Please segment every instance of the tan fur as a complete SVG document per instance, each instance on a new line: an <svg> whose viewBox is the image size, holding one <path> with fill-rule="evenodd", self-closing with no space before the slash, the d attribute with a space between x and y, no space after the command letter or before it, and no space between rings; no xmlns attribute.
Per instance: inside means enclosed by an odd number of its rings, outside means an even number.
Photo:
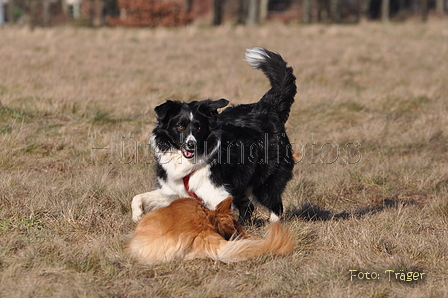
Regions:
<svg viewBox="0 0 448 298"><path fill-rule="evenodd" d="M216 210L209 210L196 200L188 198L176 200L166 207L148 212L137 226L133 236L126 247L129 253L144 263L153 264L167 262L178 259L210 258L214 260L225 262L233 262L245 260L267 253L282 255L290 253L294 247L294 241L290 233L277 222L270 225L265 239L260 239L246 234L236 220L231 211L231 196L218 205Z"/></svg>

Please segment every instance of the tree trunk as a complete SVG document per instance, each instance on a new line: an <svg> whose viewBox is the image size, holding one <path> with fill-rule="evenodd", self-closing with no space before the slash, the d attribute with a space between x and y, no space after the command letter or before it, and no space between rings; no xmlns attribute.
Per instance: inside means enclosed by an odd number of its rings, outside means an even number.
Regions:
<svg viewBox="0 0 448 298"><path fill-rule="evenodd" d="M213 2L214 6L213 25L216 26L223 24L222 23L223 9L223 0L214 0Z"/></svg>
<svg viewBox="0 0 448 298"><path fill-rule="evenodd" d="M89 3L89 27L94 27L95 10L94 8L95 4L95 0L90 0Z"/></svg>
<svg viewBox="0 0 448 298"><path fill-rule="evenodd" d="M317 22L323 22L325 18L325 13L324 13L322 0L317 0L315 1L316 5L316 12Z"/></svg>
<svg viewBox="0 0 448 298"><path fill-rule="evenodd" d="M302 15L303 23L308 24L312 23L311 22L311 0L303 0L302 9L303 13L302 11L303 17Z"/></svg>
<svg viewBox="0 0 448 298"><path fill-rule="evenodd" d="M424 22L426 22L428 18L428 1L426 0L421 0L421 4L422 20Z"/></svg>
<svg viewBox="0 0 448 298"><path fill-rule="evenodd" d="M117 0L104 0L102 1L104 13L104 17L116 17L120 15L120 8L119 8ZM187 2L186 0L186 7L189 13L191 10L192 0L188 0Z"/></svg>
<svg viewBox="0 0 448 298"><path fill-rule="evenodd" d="M330 7L331 19L333 23L339 23L340 21L339 5L339 1L337 0L330 0Z"/></svg>
<svg viewBox="0 0 448 298"><path fill-rule="evenodd" d="M327 23L331 18L331 9L330 0L311 0L310 4L310 8L311 22L314 22L312 21ZM312 16L312 12L315 7L316 12L316 16Z"/></svg>
<svg viewBox="0 0 448 298"><path fill-rule="evenodd" d="M357 23L359 23L361 19L362 15L362 8L361 10L362 4L362 0L357 0L356 3L356 11L354 16L352 17L354 17L354 21Z"/></svg>
<svg viewBox="0 0 448 298"><path fill-rule="evenodd" d="M80 3L74 3L73 6L73 18L77 20L81 18L81 10Z"/></svg>
<svg viewBox="0 0 448 298"><path fill-rule="evenodd" d="M399 7L398 16L400 21L404 21L407 17L407 13L406 2L405 0L400 0L398 1Z"/></svg>
<svg viewBox="0 0 448 298"><path fill-rule="evenodd" d="M50 25L50 13L49 8L50 10L50 5L49 0L43 0L43 26L45 27L49 27Z"/></svg>
<svg viewBox="0 0 448 298"><path fill-rule="evenodd" d="M438 17L443 17L444 15L444 0L436 0L436 8L437 14L440 16Z"/></svg>
<svg viewBox="0 0 448 298"><path fill-rule="evenodd" d="M9 0L8 3L8 9L7 13L8 21L10 24L13 24L15 20L14 19L14 11L15 1L13 0Z"/></svg>
<svg viewBox="0 0 448 298"><path fill-rule="evenodd" d="M370 8L371 0L362 0L361 6L361 10L362 18L366 19L365 20L369 19L370 15Z"/></svg>
<svg viewBox="0 0 448 298"><path fill-rule="evenodd" d="M268 10L269 0L261 0L260 3L260 12L259 21L262 22L266 20L268 15Z"/></svg>
<svg viewBox="0 0 448 298"><path fill-rule="evenodd" d="M0 25L3 25L5 21L4 18L4 4L1 0L0 3Z"/></svg>
<svg viewBox="0 0 448 298"><path fill-rule="evenodd" d="M382 0L381 7L381 20L384 24L385 23L389 22L389 10L390 0Z"/></svg>
<svg viewBox="0 0 448 298"><path fill-rule="evenodd" d="M358 3L358 15L357 17L358 21L364 20L367 19L367 9L366 5L367 1L365 0L359 0Z"/></svg>
<svg viewBox="0 0 448 298"><path fill-rule="evenodd" d="M246 24L247 18L247 12L248 0L239 0L238 16L238 20L237 23L240 24Z"/></svg>
<svg viewBox="0 0 448 298"><path fill-rule="evenodd" d="M259 0L249 0L248 4L248 11L246 24L249 25L254 25L258 24L259 5Z"/></svg>
<svg viewBox="0 0 448 298"><path fill-rule="evenodd" d="M29 0L28 3L28 17L29 15L28 23L30 30L33 31L35 26L35 21L36 1L34 0Z"/></svg>

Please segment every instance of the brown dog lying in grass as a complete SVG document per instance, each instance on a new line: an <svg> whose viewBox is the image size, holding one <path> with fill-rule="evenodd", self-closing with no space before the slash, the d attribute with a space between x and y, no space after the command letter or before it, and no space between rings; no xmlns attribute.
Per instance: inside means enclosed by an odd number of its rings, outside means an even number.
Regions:
<svg viewBox="0 0 448 298"><path fill-rule="evenodd" d="M190 198L179 199L173 202L169 206L151 211L139 222L134 233L127 246L129 253L144 263L153 264L167 262L177 259L187 260L197 258L210 258L217 261L228 262L233 262L245 260L259 256L266 253L272 253L278 255L284 255L290 253L293 249L295 244L291 234L277 222L270 225L265 239L256 238L245 233L233 215L231 209L232 198L228 197L217 206L216 210L209 210L198 200Z"/></svg>

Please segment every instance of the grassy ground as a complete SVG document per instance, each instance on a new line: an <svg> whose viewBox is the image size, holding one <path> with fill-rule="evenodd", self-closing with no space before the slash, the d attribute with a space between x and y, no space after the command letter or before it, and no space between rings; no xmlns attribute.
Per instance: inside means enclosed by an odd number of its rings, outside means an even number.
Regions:
<svg viewBox="0 0 448 298"><path fill-rule="evenodd" d="M382 24L368 23L355 26L296 26L271 25L254 28L233 27L142 30L110 29L95 30L64 28L30 31L0 27L0 297L305 297L441 297L448 294L448 25L445 20L426 23ZM186 100L226 97L234 104L256 102L269 86L267 80L243 61L245 48L262 46L280 53L294 67L299 91L287 127L298 161L284 197L286 210L284 222L293 232L297 240L296 252L286 257L265 256L251 261L227 265L205 260L173 263L152 267L140 265L123 253L123 241L136 225L131 220L130 203L132 196L155 188L153 163L146 143L154 122L153 108L167 99ZM250 225L246 228L255 235L263 235L265 226ZM260 209L256 218L267 219L267 213ZM403 272L418 272L407 276Z"/></svg>

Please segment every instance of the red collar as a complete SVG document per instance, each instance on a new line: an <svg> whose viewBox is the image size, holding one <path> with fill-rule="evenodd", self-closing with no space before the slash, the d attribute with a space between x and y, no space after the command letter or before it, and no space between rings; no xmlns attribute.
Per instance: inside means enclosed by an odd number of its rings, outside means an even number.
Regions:
<svg viewBox="0 0 448 298"><path fill-rule="evenodd" d="M185 188L188 194L193 198L194 198L199 201L202 202L202 201L194 192L190 190L189 186L189 182L190 176L195 172L193 171L186 176L182 178L184 185Z"/></svg>

